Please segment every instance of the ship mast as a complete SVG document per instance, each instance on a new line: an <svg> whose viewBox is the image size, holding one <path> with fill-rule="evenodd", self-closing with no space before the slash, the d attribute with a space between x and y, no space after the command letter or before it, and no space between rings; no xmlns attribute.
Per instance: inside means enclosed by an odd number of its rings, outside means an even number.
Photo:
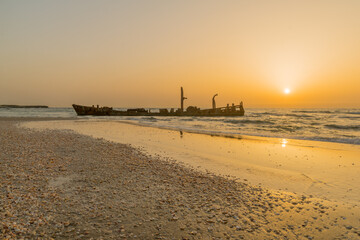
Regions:
<svg viewBox="0 0 360 240"><path fill-rule="evenodd" d="M184 100L188 98L184 97L184 94L183 87L181 87L181 112L185 111L184 110Z"/></svg>
<svg viewBox="0 0 360 240"><path fill-rule="evenodd" d="M212 108L215 109L216 109L216 106L215 97L219 95L217 94L215 94L212 99Z"/></svg>

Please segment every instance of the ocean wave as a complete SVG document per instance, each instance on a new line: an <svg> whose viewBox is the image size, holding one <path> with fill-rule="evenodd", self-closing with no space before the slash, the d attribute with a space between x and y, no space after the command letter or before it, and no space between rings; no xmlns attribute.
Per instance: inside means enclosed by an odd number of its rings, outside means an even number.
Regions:
<svg viewBox="0 0 360 240"><path fill-rule="evenodd" d="M360 130L360 125L345 125L329 124L325 124L327 125L323 125L326 127L332 129L350 130Z"/></svg>
<svg viewBox="0 0 360 240"><path fill-rule="evenodd" d="M252 120L248 119L240 120L231 119L227 120L222 120L226 123L237 124L268 124L273 125L274 123L270 121L262 120Z"/></svg>
<svg viewBox="0 0 360 240"><path fill-rule="evenodd" d="M278 116L284 116L284 113L280 113L268 112L264 112L259 115L263 115Z"/></svg>
<svg viewBox="0 0 360 240"><path fill-rule="evenodd" d="M342 118L347 119L356 120L360 119L360 116L340 116L337 118Z"/></svg>
<svg viewBox="0 0 360 240"><path fill-rule="evenodd" d="M295 110L291 112L300 113L324 113L328 114L335 113L335 111L323 110Z"/></svg>
<svg viewBox="0 0 360 240"><path fill-rule="evenodd" d="M194 121L194 118L183 118L179 121Z"/></svg>
<svg viewBox="0 0 360 240"><path fill-rule="evenodd" d="M312 118L313 116L306 114L285 114L284 116L296 117L305 118Z"/></svg>
<svg viewBox="0 0 360 240"><path fill-rule="evenodd" d="M153 122L156 122L157 120L157 118L151 117L143 117L142 120Z"/></svg>
<svg viewBox="0 0 360 240"><path fill-rule="evenodd" d="M299 126L289 125L277 125L275 129L276 129L280 132L295 132L303 128Z"/></svg>
<svg viewBox="0 0 360 240"><path fill-rule="evenodd" d="M256 116L256 114L252 117L260 117L264 115L270 116L281 117L298 117L309 118L314 117L314 116L307 114L295 114L298 113L311 113L313 112L303 111L293 111L293 113L279 112L280 113L269 112L265 112L257 114Z"/></svg>
<svg viewBox="0 0 360 240"><path fill-rule="evenodd" d="M345 114L358 115L360 115L360 112L342 112Z"/></svg>

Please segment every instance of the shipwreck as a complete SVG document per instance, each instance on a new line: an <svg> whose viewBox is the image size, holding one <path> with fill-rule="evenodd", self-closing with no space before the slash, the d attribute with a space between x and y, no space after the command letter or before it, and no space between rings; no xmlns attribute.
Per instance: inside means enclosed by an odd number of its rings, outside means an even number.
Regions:
<svg viewBox="0 0 360 240"><path fill-rule="evenodd" d="M150 109L140 108L133 108L125 110L116 110L111 107L99 107L99 105L95 106L85 106L74 104L72 105L78 116L83 116L87 115L98 116L205 116L209 117L214 116L244 116L245 111L243 105L241 101L239 105L231 104L233 105L228 104L224 107L216 107L216 103L215 98L219 94L215 94L212 99L212 109L201 109L195 106L188 106L184 111L184 101L188 98L184 97L184 92L181 86L180 104L180 108L176 109L172 108L170 109L166 108L162 108L156 111Z"/></svg>

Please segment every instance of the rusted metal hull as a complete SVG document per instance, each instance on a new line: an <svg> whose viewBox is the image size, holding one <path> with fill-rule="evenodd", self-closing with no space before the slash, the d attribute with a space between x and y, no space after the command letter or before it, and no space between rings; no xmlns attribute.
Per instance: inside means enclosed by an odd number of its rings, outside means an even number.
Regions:
<svg viewBox="0 0 360 240"><path fill-rule="evenodd" d="M245 111L241 105L211 109L204 109L202 110L197 108L193 109L187 109L187 111L183 111L179 110L175 111L166 109L160 109L160 112L151 112L150 110L146 110L142 108L134 109L129 109L125 111L114 110L113 108L109 107L105 107L85 106L73 104L74 109L79 116L124 116L180 116L178 117L185 116L199 116L210 117L215 116L213 117L228 116L244 116Z"/></svg>

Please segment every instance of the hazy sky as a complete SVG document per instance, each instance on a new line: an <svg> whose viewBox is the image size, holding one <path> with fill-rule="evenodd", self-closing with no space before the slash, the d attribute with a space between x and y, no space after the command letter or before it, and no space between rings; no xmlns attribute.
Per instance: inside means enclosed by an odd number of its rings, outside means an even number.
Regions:
<svg viewBox="0 0 360 240"><path fill-rule="evenodd" d="M0 104L43 104L53 106L69 106L73 103L88 105L98 104L117 107L179 107L180 86L184 87L187 105L196 105L202 107L211 107L211 97L218 92L217 106L244 101L245 107L360 107L360 0L306 0L299 1L287 0L187 1L143 0L120 1L62 0L56 1L0 0ZM284 95L284 88L289 88L291 92Z"/></svg>

